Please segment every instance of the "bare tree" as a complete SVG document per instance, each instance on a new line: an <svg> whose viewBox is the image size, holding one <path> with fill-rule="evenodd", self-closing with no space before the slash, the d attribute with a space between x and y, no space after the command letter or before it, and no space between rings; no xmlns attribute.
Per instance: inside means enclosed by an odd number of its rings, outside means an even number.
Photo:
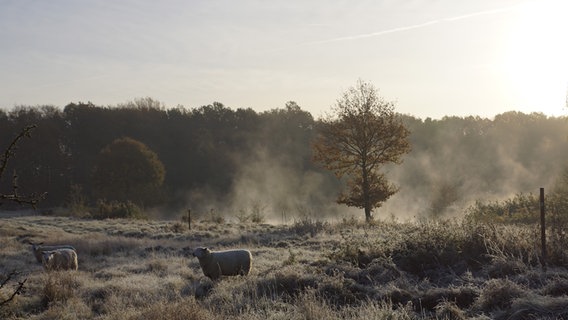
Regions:
<svg viewBox="0 0 568 320"><path fill-rule="evenodd" d="M32 194L24 195L19 193L18 178L16 171L14 171L12 178L12 189L10 193L4 193L0 192L0 206L5 202L15 202L22 205L30 205L35 208L38 202L44 198L47 193L37 194ZM36 128L36 125L30 125L26 127L13 139L0 158L0 182L3 179L9 160L15 156L18 142L25 137L31 138L31 131Z"/></svg>
<svg viewBox="0 0 568 320"><path fill-rule="evenodd" d="M409 132L403 124L401 119L394 111L394 104L383 100L378 94L373 85L359 80L356 86L351 88L338 100L333 113L322 120L320 130L313 144L314 160L335 173L337 177L348 177L348 191L339 196L337 202L364 209L367 223L372 220L372 210L378 207L399 190L389 183L384 174L380 172L384 165L388 163L401 163L401 156L411 150L407 139Z"/></svg>
<svg viewBox="0 0 568 320"><path fill-rule="evenodd" d="M38 202L45 197L46 193L25 195L19 193L18 187L17 175L15 171L12 178L12 190L8 193L4 193L0 192L0 205L6 202L15 202L22 205L30 205L35 208ZM0 157L0 182L4 176L9 160L15 156L17 148L17 145L22 138L27 137L31 137L31 132L37 125L31 125L26 127L13 139ZM17 285L8 298L0 301L0 307L1 307L13 300L15 296L21 294L24 289L24 285L27 280L27 278L22 281L18 281ZM4 277L0 283L0 289L3 289L14 277L18 275L18 272L14 270Z"/></svg>

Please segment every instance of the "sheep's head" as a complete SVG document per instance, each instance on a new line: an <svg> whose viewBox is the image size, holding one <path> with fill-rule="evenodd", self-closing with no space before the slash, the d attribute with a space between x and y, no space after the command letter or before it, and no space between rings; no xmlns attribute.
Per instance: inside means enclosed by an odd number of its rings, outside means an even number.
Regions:
<svg viewBox="0 0 568 320"><path fill-rule="evenodd" d="M202 258L210 254L212 252L206 247L201 247L195 249L192 254L193 256L198 258Z"/></svg>
<svg viewBox="0 0 568 320"><path fill-rule="evenodd" d="M42 242L38 243L31 243L33 251L36 251L40 249L40 246L44 243Z"/></svg>
<svg viewBox="0 0 568 320"><path fill-rule="evenodd" d="M54 253L53 251L44 251L42 254L42 259L45 264L49 264L49 262L53 259Z"/></svg>

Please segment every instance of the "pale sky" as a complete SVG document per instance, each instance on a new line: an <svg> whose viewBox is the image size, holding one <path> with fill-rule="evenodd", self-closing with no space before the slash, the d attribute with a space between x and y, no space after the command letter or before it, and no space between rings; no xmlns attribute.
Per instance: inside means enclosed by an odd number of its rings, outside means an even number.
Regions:
<svg viewBox="0 0 568 320"><path fill-rule="evenodd" d="M317 118L328 111L344 91L361 79L372 83L385 99L396 103L396 111L422 118L432 117L477 115L490 118L505 111L542 112L548 115L567 115L566 98L568 87L568 0L238 0L0 0L0 107L6 109L19 105L52 105L63 107L71 102L89 102L103 106L120 104L142 97L150 97L172 107L180 105L190 109L218 101L231 108L251 108L259 112L284 106L287 101L294 101Z"/></svg>

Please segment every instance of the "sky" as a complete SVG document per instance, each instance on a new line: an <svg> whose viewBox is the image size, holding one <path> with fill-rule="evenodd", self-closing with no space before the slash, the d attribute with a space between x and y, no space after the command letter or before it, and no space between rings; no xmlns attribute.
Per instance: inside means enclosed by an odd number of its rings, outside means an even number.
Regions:
<svg viewBox="0 0 568 320"><path fill-rule="evenodd" d="M341 94L361 80L372 83L385 100L395 102L397 112L418 117L439 119L445 116L480 116L489 118L506 111L541 112L553 116L568 115L566 101L568 86L568 0L275 0L9 0L0 0L0 108L10 109L16 106L54 105L61 108L72 102L90 102L102 106L113 106L149 96L169 107L195 108L218 101L231 108L251 108L259 112L285 106L286 102L293 101L317 118L330 110Z"/></svg>

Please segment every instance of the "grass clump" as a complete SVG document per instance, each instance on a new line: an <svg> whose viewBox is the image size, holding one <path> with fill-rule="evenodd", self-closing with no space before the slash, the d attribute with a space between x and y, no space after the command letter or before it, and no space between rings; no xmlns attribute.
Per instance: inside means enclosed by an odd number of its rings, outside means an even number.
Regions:
<svg viewBox="0 0 568 320"><path fill-rule="evenodd" d="M76 272L62 271L55 271L47 273L44 284L42 302L47 309L51 303L64 303L75 296L79 288L80 284L77 278Z"/></svg>

